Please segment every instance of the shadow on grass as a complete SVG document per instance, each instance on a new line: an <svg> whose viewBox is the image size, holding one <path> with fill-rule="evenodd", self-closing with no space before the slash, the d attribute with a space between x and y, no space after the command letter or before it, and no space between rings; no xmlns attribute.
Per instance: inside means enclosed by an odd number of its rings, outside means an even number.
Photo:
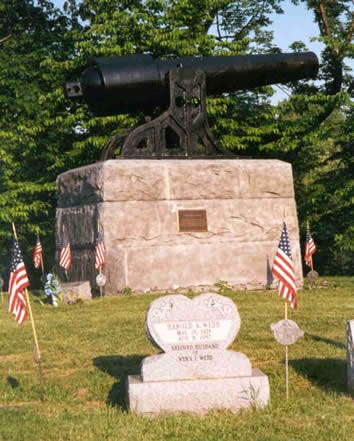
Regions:
<svg viewBox="0 0 354 441"><path fill-rule="evenodd" d="M93 359L93 363L95 367L117 379L118 380L112 387L106 401L108 405L121 407L126 410L127 409L125 385L126 379L128 375L135 375L140 373L140 366L142 359L148 355L130 355L128 356L100 356Z"/></svg>
<svg viewBox="0 0 354 441"><path fill-rule="evenodd" d="M327 391L333 391L339 393L347 393L346 382L346 361L337 359L329 358L320 359L312 358L303 358L305 359L300 359L289 361L289 363L296 371L316 385Z"/></svg>
<svg viewBox="0 0 354 441"><path fill-rule="evenodd" d="M20 383L19 382L15 377L9 376L7 378L7 382L10 387L14 389L15 388L19 387Z"/></svg>
<svg viewBox="0 0 354 441"><path fill-rule="evenodd" d="M331 339L325 338L315 335L307 333L306 332L306 337L308 337L313 340L319 342L325 343L341 349L346 349L346 345L345 344Z"/></svg>

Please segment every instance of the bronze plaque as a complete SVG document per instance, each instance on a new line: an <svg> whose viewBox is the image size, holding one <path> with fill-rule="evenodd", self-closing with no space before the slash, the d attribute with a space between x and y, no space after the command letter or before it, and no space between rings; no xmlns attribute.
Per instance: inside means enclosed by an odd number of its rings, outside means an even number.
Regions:
<svg viewBox="0 0 354 441"><path fill-rule="evenodd" d="M178 228L179 232L208 232L207 217L206 210L199 210L189 209L187 210L178 210Z"/></svg>

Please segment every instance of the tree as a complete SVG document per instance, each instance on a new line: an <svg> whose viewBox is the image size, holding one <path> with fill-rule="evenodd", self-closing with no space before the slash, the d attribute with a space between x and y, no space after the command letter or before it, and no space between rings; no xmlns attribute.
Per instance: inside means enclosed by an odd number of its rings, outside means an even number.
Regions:
<svg viewBox="0 0 354 441"><path fill-rule="evenodd" d="M70 148L71 142L64 132L59 135L60 129L52 121L66 109L60 98L52 105L44 101L46 93L51 92L54 84L59 85L64 80L60 73L50 72L44 61L50 55L64 61L72 52L65 38L65 33L69 24L67 18L48 1L40 0L36 6L32 0L10 0L0 5L0 36L4 36L0 44L0 210L1 273L6 270L9 262L8 245L12 233L10 223L15 221L24 249L34 246L34 234L38 225L42 225L42 237L53 248L53 221L55 210L55 174L65 169L63 158L66 149Z"/></svg>
<svg viewBox="0 0 354 441"><path fill-rule="evenodd" d="M354 26L354 15L351 1L327 1L317 0L303 2L313 14L319 29L319 39L324 45L319 79L321 83L310 86L302 81L292 86L290 99L278 106L285 118L291 118L293 128L291 136L293 147L285 158L293 164L295 179L295 187L301 224L302 236L305 237L306 220L310 220L312 230L318 244L318 252L315 258L321 272L341 274L347 274L352 272L354 247L351 213L353 208L353 138L353 87L354 83L348 63L354 56L352 39ZM294 43L293 48L304 48L300 43Z"/></svg>
<svg viewBox="0 0 354 441"><path fill-rule="evenodd" d="M60 172L95 161L99 158L104 143L110 135L136 125L136 117L127 115L98 118L92 117L87 108L65 99L62 87L64 81L79 75L89 56L119 55L140 52L151 52L160 57L197 54L228 53L243 53L256 50L251 44L267 45L271 38L261 27L268 22L267 15L279 4L276 0L264 2L261 9L257 8L257 1L250 1L247 7L241 1L209 0L194 2L179 0L168 2L162 0L106 1L99 0L67 1L63 11L57 10L49 0L10 0L0 6L0 115L0 159L1 163L0 190L0 242L4 251L0 259L3 272L9 261L8 246L11 235L10 222L15 221L27 255L31 256L35 230L39 224L48 257L54 255L55 179ZM217 26L217 35L209 33L212 26ZM217 106L210 112L217 116ZM239 34L234 30L239 26Z"/></svg>
<svg viewBox="0 0 354 441"><path fill-rule="evenodd" d="M191 55L270 53L280 51L274 46L269 28L271 12L281 12L281 0L248 1L206 0L122 0L67 0L63 10L58 10L47 0L10 0L0 6L0 209L0 243L4 251L11 235L9 221L18 221L19 232L29 250L33 247L35 230L40 224L48 256L54 257L55 177L63 171L99 160L105 142L110 136L131 129L137 122L135 115L124 115L94 118L85 105L66 99L63 93L63 83L80 75L89 57L149 53L161 58ZM320 83L305 81L287 85L290 97L276 106L271 105L272 88L264 87L253 91L239 92L208 100L208 113L213 132L223 145L240 156L279 158L293 163L300 218L304 225L306 214L311 213L314 233L329 231L319 253L321 265L326 270L340 267L339 261L330 266L340 246L346 258L350 255L344 237L351 231L347 219L349 210L345 200L349 194L340 191L342 182L348 188L351 181L349 152L352 141L352 130L347 123L352 121L350 95L353 91L352 80L345 67L345 60L352 55L351 39L353 28L349 1L306 1L319 26L319 35L325 46L322 61ZM338 207L336 213L326 218L321 215L327 203L323 197L330 192L332 176L337 178L338 188L332 195ZM292 50L304 50L303 44L295 42ZM8 262L8 256L0 256L0 265ZM342 221L333 223L336 216L344 216Z"/></svg>

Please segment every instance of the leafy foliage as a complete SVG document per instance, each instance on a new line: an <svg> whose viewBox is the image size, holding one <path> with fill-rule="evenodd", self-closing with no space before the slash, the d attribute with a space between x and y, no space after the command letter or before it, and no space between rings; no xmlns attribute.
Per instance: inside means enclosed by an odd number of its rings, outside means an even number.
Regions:
<svg viewBox="0 0 354 441"><path fill-rule="evenodd" d="M92 116L85 105L64 98L62 87L64 81L77 78L89 57L149 53L157 57L171 57L187 55L240 54L278 52L269 29L271 12L282 13L280 0L249 1L207 0L128 0L67 0L62 10L55 8L49 0L10 0L0 4L0 242L1 246L0 273L8 263L8 243L11 233L10 222L16 221L26 255L31 255L35 229L40 226L49 270L54 254L55 178L63 171L99 160L104 144L111 135L129 130L136 125L136 115L125 115L97 118ZM303 81L286 85L289 98L275 106L269 101L274 91L269 87L208 99L209 120L214 134L226 148L240 156L282 159L293 163L300 220L303 228L306 216L310 217L314 238L319 244L318 262L322 271L347 271L352 261L353 246L347 238L353 233L350 224L350 201L352 188L351 155L353 140L351 97L353 90L353 80L345 63L353 54L352 40L353 24L349 1L312 1L304 1L319 27L319 38L324 44L320 82ZM305 50L301 42L294 42L292 50ZM333 192L333 178L337 187ZM333 208L330 215L327 204Z"/></svg>
<svg viewBox="0 0 354 441"><path fill-rule="evenodd" d="M5 272L4 265L8 264L8 242L11 231L10 221L18 224L18 232L27 247L27 240L33 243L34 231L40 223L45 245L50 244L53 250L53 221L55 210L55 175L66 168L65 152L69 150L72 143L69 139L68 134L59 124L61 116L66 111L64 100L59 98L59 92L55 101L46 100L46 96L55 87L60 88L64 77L58 72L51 71L46 61L49 55L64 60L70 55L69 46L65 36L68 20L48 1L39 1L37 5L27 0L10 0L1 4L0 23L0 35L8 36L0 45L0 214L0 239L2 247L1 272Z"/></svg>

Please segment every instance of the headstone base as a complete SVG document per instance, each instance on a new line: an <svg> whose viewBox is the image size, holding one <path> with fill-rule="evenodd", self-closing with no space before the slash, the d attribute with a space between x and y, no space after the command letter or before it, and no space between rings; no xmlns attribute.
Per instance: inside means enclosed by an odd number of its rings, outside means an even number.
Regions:
<svg viewBox="0 0 354 441"><path fill-rule="evenodd" d="M264 407L269 403L270 393L268 377L257 368L252 368L252 376L228 378L165 381L143 382L139 375L128 376L127 385L127 396L129 409L139 414L159 414L164 412L171 413L189 413L204 414L214 409L226 409L234 411L250 407Z"/></svg>

